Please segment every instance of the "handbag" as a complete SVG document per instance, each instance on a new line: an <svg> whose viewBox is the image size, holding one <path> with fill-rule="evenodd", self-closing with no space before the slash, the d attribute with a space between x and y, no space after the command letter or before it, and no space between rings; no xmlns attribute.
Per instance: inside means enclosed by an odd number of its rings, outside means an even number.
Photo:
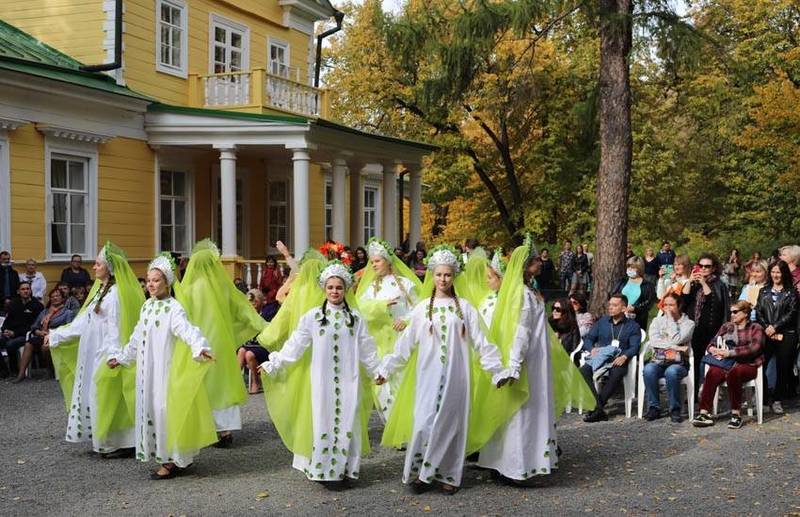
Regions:
<svg viewBox="0 0 800 517"><path fill-rule="evenodd" d="M684 362L683 353L675 349L655 348L653 353L652 362L659 365L680 364Z"/></svg>
<svg viewBox="0 0 800 517"><path fill-rule="evenodd" d="M728 357L726 358L718 359L710 353L706 353L703 357L701 362L711 366L715 366L723 369L727 371L733 368L736 363L735 358ZM723 341L721 337L719 337L717 345L719 347L724 346L731 349L735 346L735 342L729 339Z"/></svg>

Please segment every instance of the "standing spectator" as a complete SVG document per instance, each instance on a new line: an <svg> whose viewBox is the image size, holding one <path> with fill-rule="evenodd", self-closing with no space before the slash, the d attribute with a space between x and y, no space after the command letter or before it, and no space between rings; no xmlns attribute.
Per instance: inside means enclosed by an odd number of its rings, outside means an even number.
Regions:
<svg viewBox="0 0 800 517"><path fill-rule="evenodd" d="M409 266L420 281L424 281L426 270L427 272L427 267L424 260L427 255L425 249L415 249L410 259L408 264Z"/></svg>
<svg viewBox="0 0 800 517"><path fill-rule="evenodd" d="M68 284L72 288L80 286L87 286L91 280L88 271L81 266L82 262L81 256L77 254L71 256L71 258L69 267L65 268L62 272L60 281Z"/></svg>
<svg viewBox="0 0 800 517"><path fill-rule="evenodd" d="M20 273L19 276L20 281L26 281L31 284L32 296L41 302L43 300L47 286L47 281L41 272L37 272L37 262L31 258L26 261L26 269L25 273Z"/></svg>
<svg viewBox="0 0 800 517"><path fill-rule="evenodd" d="M565 240L564 247L559 257L560 288L566 293L570 292L574 271L575 273L575 261L576 257L575 253L571 250L572 244L571 240Z"/></svg>
<svg viewBox="0 0 800 517"><path fill-rule="evenodd" d="M0 254L0 300L5 301L14 297L18 291L20 279L17 271L13 269L11 261L11 254L7 251L2 251Z"/></svg>
<svg viewBox="0 0 800 517"><path fill-rule="evenodd" d="M32 325L26 342L25 342L17 376L13 383L19 383L25 379L25 373L33 357L34 352L42 349L44 338L50 330L68 323L74 318L75 313L65 308L65 300L60 289L55 288L49 292L46 308L41 311Z"/></svg>
<svg viewBox="0 0 800 517"><path fill-rule="evenodd" d="M695 324L683 312L683 302L679 293L670 292L663 299L663 312L654 319L650 326L648 343L653 350L653 358L643 366L643 374L648 410L644 419L651 421L661 417L659 379L665 377L669 401L669 412L671 420L677 423L681 422L681 380L689 374L689 355L691 351L691 339Z"/></svg>
<svg viewBox="0 0 800 517"><path fill-rule="evenodd" d="M750 264L749 282L743 288L738 299L746 301L754 307L751 317L752 321L756 321L756 307L761 289L766 286L768 265L766 261L762 260Z"/></svg>
<svg viewBox="0 0 800 517"><path fill-rule="evenodd" d="M8 355L9 364L8 368L0 356L0 377L7 377L11 371L17 368L18 349L24 346L27 334L35 320L44 307L39 301L33 298L30 284L26 282L20 282L17 292L18 296L12 300L11 306L0 330L0 349L5 349Z"/></svg>
<svg viewBox="0 0 800 517"><path fill-rule="evenodd" d="M264 303L268 304L274 302L277 291L283 283L283 275L276 258L273 256L268 256L265 261L265 266L259 281L259 288L264 296Z"/></svg>
<svg viewBox="0 0 800 517"><path fill-rule="evenodd" d="M695 359L695 364L699 365L706 352L707 346L725 321L730 304L729 293L724 283L719 279L720 271L720 265L716 256L710 253L702 253L699 258L697 266L693 268L689 281L684 287L683 295L687 297L687 315L696 323L692 341L692 346ZM698 389L702 379L702 368L695 368L695 385Z"/></svg>
<svg viewBox="0 0 800 517"><path fill-rule="evenodd" d="M542 248L540 256L542 263L540 273L536 280L541 290L551 289L553 285L553 280L555 273L555 266L549 254L549 250L546 248Z"/></svg>
<svg viewBox="0 0 800 517"><path fill-rule="evenodd" d="M465 241L464 249L464 253L468 256L476 249L480 246L479 239L471 238Z"/></svg>
<svg viewBox="0 0 800 517"><path fill-rule="evenodd" d="M794 396L793 371L797 354L797 342L798 294L792 283L792 278L787 263L780 260L771 266L766 286L760 291L756 308L756 321L763 327L766 338L765 345L766 376L768 389L767 403L775 414L783 414L782 401Z"/></svg>
<svg viewBox="0 0 800 517"><path fill-rule="evenodd" d="M794 245L785 246L780 249L780 259L784 261L788 265L792 278L792 282L795 288L800 288L800 267L797 266L800 264L800 246Z"/></svg>
<svg viewBox="0 0 800 517"><path fill-rule="evenodd" d="M656 298L655 285L647 280L643 277L643 260L638 257L633 257L627 261L626 270L626 277L619 281L612 292L618 292L624 294L629 303L625 311L628 318L635 319L642 329L646 329L649 315L649 311Z"/></svg>
<svg viewBox="0 0 800 517"><path fill-rule="evenodd" d="M565 351L570 354L578 347L581 341L581 337L577 322L575 313L568 299L564 298L555 301L552 306L551 315L548 321L550 326L556 334Z"/></svg>
<svg viewBox="0 0 800 517"><path fill-rule="evenodd" d="M768 259L768 265L770 266L779 260L780 260L780 253L781 253L780 249L774 249L772 253Z"/></svg>
<svg viewBox="0 0 800 517"><path fill-rule="evenodd" d="M741 285L741 270L742 268L740 255L738 250L734 248L723 266L723 281L728 285L730 298L734 299L738 298L738 292Z"/></svg>
<svg viewBox="0 0 800 517"><path fill-rule="evenodd" d="M707 348L708 356L708 369L703 383L700 404L700 412L691 423L696 427L706 427L715 425L710 413L718 386L723 382L727 383L731 414L728 429L738 429L742 427L740 412L742 401L743 384L756 378L758 367L763 364L764 333L762 328L758 323L750 321L749 315L753 307L745 301L738 301L730 307L730 322L723 324ZM702 372L703 368L697 368Z"/></svg>
<svg viewBox="0 0 800 517"><path fill-rule="evenodd" d="M584 252L583 246L579 244L576 248L575 267L575 273L573 274L572 287L571 293L578 292L585 292L588 283L589 269L589 264L588 257Z"/></svg>
<svg viewBox="0 0 800 517"><path fill-rule="evenodd" d="M588 260L587 283L586 290L587 292L592 290L593 278L593 274L592 272L594 257L593 253L591 252L588 244L584 242L583 248Z"/></svg>
<svg viewBox="0 0 800 517"><path fill-rule="evenodd" d="M616 293L611 295L607 304L607 315L600 318L583 340L583 349L592 355L580 370L597 400L597 408L584 417L584 422L597 422L609 419L604 410L605 404L618 387L627 373L630 360L638 355L641 342L641 329L635 320L625 317L625 311L629 303L624 294ZM594 379L608 371L608 377L599 395L596 390Z"/></svg>
<svg viewBox="0 0 800 517"><path fill-rule="evenodd" d="M749 278L750 270L753 264L762 260L761 253L755 250L751 256L750 260L744 265L743 282L745 284L749 282ZM766 261L765 264L766 267Z"/></svg>
<svg viewBox="0 0 800 517"><path fill-rule="evenodd" d="M663 310L662 302L664 297L670 293L675 293L679 296L682 296L683 290L685 285L689 280L691 265L688 255L684 254L676 257L672 265L664 265L659 268L659 279L656 288L656 295L659 300L659 309Z"/></svg>
<svg viewBox="0 0 800 517"><path fill-rule="evenodd" d="M579 330L580 336L583 337L591 330L595 322L595 318L588 310L588 301L586 296L582 293L574 293L569 298L570 304L576 316L576 320Z"/></svg>
<svg viewBox="0 0 800 517"><path fill-rule="evenodd" d="M626 261L634 257L636 257L636 255L632 248L632 244L627 242L626 247Z"/></svg>
<svg viewBox="0 0 800 517"><path fill-rule="evenodd" d="M358 272L362 269L367 265L368 259L366 251L364 247L359 246L355 249L353 264L352 262L351 268L354 273Z"/></svg>
<svg viewBox="0 0 800 517"><path fill-rule="evenodd" d="M665 240L662 244L662 246L657 256L658 263L659 267L673 265L676 258L676 254L671 248L670 242Z"/></svg>
<svg viewBox="0 0 800 517"><path fill-rule="evenodd" d="M653 248L649 247L645 249L644 261L644 278L655 287L658 280L660 265Z"/></svg>

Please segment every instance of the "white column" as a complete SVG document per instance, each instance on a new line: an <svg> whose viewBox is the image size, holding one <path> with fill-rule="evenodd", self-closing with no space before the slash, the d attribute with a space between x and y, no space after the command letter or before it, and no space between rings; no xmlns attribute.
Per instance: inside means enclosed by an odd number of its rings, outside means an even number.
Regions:
<svg viewBox="0 0 800 517"><path fill-rule="evenodd" d="M341 243L345 243L346 237L345 233L346 227L346 216L345 195L347 164L344 158L336 158L333 165L332 178L332 239Z"/></svg>
<svg viewBox="0 0 800 517"><path fill-rule="evenodd" d="M410 171L410 191L409 195L410 199L409 222L409 247L412 251L421 238L421 171L415 168Z"/></svg>
<svg viewBox="0 0 800 517"><path fill-rule="evenodd" d="M310 245L309 197L309 175L310 157L308 149L293 149L293 154L292 158L293 162L293 248L295 256L299 257L303 255Z"/></svg>
<svg viewBox="0 0 800 517"><path fill-rule="evenodd" d="M363 163L353 161L349 161L350 179L350 245L353 249L364 244L363 239L363 187L361 173L363 167Z"/></svg>
<svg viewBox="0 0 800 517"><path fill-rule="evenodd" d="M394 246L399 244L397 218L398 213L397 198L397 183L396 166L392 163L386 163L381 165L383 166L383 200L382 204L383 238Z"/></svg>
<svg viewBox="0 0 800 517"><path fill-rule="evenodd" d="M221 220L222 255L226 257L235 257L237 253L236 202L236 147L227 147L225 148L220 148L220 186Z"/></svg>

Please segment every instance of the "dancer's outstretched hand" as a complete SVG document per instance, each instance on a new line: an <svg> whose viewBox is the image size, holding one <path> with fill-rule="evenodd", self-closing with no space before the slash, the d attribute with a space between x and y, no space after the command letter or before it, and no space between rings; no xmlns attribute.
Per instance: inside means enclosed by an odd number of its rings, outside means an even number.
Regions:
<svg viewBox="0 0 800 517"><path fill-rule="evenodd" d="M498 381L497 385L497 388L501 388L507 384L510 386L511 384L512 386L515 381L516 380L512 377L507 377Z"/></svg>
<svg viewBox="0 0 800 517"><path fill-rule="evenodd" d="M112 369L116 368L116 367L120 366L120 364L116 359L112 358L107 361L107 366Z"/></svg>
<svg viewBox="0 0 800 517"><path fill-rule="evenodd" d="M200 357L204 358L210 361L214 361L215 360L213 356L207 351L203 351L200 353Z"/></svg>
<svg viewBox="0 0 800 517"><path fill-rule="evenodd" d="M386 383L386 379L384 377L380 376L378 376L375 381L375 384L379 386L380 386Z"/></svg>

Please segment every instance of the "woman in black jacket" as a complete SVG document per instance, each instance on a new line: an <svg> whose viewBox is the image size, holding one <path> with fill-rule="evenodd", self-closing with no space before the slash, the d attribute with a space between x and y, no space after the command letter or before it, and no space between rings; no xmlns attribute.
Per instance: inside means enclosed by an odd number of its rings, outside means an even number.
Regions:
<svg viewBox="0 0 800 517"><path fill-rule="evenodd" d="M759 293L756 309L756 321L764 327L767 338L765 354L766 366L766 375L768 399L775 414L783 414L782 401L793 396L793 368L796 357L798 304L798 294L793 286L791 273L786 262L779 260L770 267L768 283Z"/></svg>
<svg viewBox="0 0 800 517"><path fill-rule="evenodd" d="M629 301L629 305L626 311L626 315L630 318L634 318L642 329L647 329L648 325L649 311L656 299L656 292L655 285L644 278L644 264L642 259L635 256L627 260L626 269L626 277L620 280L610 294L621 293L625 295Z"/></svg>

